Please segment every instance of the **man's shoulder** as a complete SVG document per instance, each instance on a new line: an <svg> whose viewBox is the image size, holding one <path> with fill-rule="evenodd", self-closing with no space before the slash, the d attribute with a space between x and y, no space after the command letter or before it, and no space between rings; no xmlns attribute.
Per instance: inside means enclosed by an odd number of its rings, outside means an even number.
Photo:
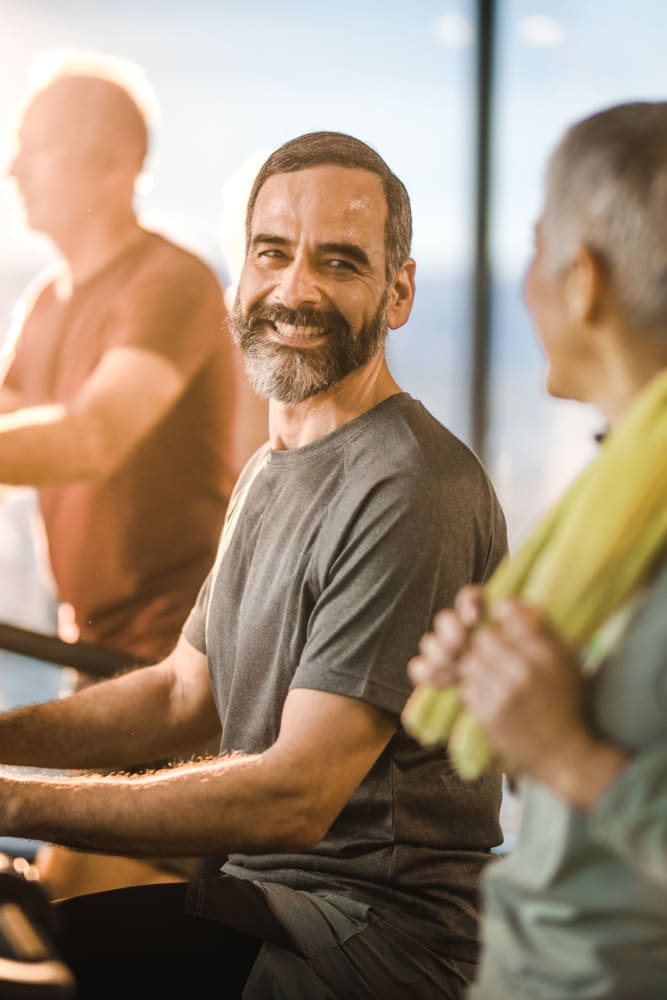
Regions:
<svg viewBox="0 0 667 1000"><path fill-rule="evenodd" d="M143 236L140 252L141 257L136 273L138 279L149 280L153 277L162 281L176 282L181 287L195 291L200 295L206 290L222 296L222 284L212 265L200 255L160 233L150 230L142 229Z"/></svg>
<svg viewBox="0 0 667 1000"><path fill-rule="evenodd" d="M57 260L43 266L26 284L21 294L20 300L29 308L39 299L43 297L52 297L57 295L59 286L67 279L67 269L63 260Z"/></svg>
<svg viewBox="0 0 667 1000"><path fill-rule="evenodd" d="M484 538L491 537L499 559L506 549L506 528L504 515L490 475L474 451L441 423L421 403L402 393L368 432L351 442L346 464L345 486L339 499L341 510L365 511L369 516L386 509L390 518L400 518L406 523L412 523L414 538L448 538L451 531L461 532L466 526Z"/></svg>
<svg viewBox="0 0 667 1000"><path fill-rule="evenodd" d="M358 432L350 435L349 448L350 464L391 471L406 478L420 473L429 478L438 478L444 474L450 481L453 476L470 476L476 480L488 480L487 473L474 451L434 416L423 404L402 391L389 399L369 413L368 419L359 424Z"/></svg>

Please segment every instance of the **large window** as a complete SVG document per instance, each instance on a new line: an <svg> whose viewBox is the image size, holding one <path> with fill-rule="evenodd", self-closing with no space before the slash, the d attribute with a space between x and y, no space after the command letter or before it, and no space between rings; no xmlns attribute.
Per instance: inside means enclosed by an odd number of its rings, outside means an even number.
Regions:
<svg viewBox="0 0 667 1000"><path fill-rule="evenodd" d="M117 0L112 4L85 0L0 0L0 123L6 136L14 107L27 88L30 61L38 50L66 47L95 50L130 59L143 68L156 93L160 111L149 164L150 186L138 199L145 221L205 254L228 282L238 270L238 237L244 174L257 165L259 157L289 138L310 130L331 129L355 134L375 147L407 186L413 202L418 295L414 313L407 328L393 333L389 343L390 362L399 382L460 433L467 434L467 402L469 279L471 267L473 94L471 85L473 56L472 1L419 0L416 4L387 4L374 0L344 0L334 5L292 0L277 5L269 0L190 0ZM51 258L54 252L41 237L22 232L7 198L0 199L0 322L6 327L12 304L38 266Z"/></svg>
<svg viewBox="0 0 667 1000"><path fill-rule="evenodd" d="M247 174L263 154L288 138L313 129L339 129L372 143L406 183L413 202L418 291L413 315L407 327L389 336L389 358L397 379L450 427L482 451L507 511L513 545L520 539L544 507L592 453L592 432L600 427L599 415L577 405L548 400L543 388L544 360L521 299L521 277L530 251L532 226L540 207L542 178L547 157L566 124L581 115L617 100L665 97L663 40L667 11L661 0L610 0L605 4L567 0L419 0L411 4L388 4L373 0L343 0L334 6L294 0L277 5L268 0L191 0L118 0L113 4L80 0L0 0L0 128L6 141L16 105L27 89L30 61L39 50L68 47L95 50L127 58L141 66L155 90L160 111L148 167L151 184L138 198L144 220L205 254L229 284L238 272L240 217ZM483 440L472 441L470 390L473 310L476 96L474 67L480 39L475 16L478 7L495 11L489 256L492 281L487 423ZM22 231L8 196L0 199L0 338L7 328L12 307L28 279L55 253L42 237Z"/></svg>
<svg viewBox="0 0 667 1000"><path fill-rule="evenodd" d="M593 433L603 427L600 413L579 404L549 400L543 388L544 359L521 299L521 279L532 245L532 228L541 206L543 174L548 156L568 123L605 106L625 100L666 98L663 40L667 29L667 7L658 0L609 0L604 4L572 0L501 0L496 5L495 84L493 95L493 127L491 239L490 253L493 278L489 415L485 455L508 516L513 544L519 540L545 507L594 453Z"/></svg>

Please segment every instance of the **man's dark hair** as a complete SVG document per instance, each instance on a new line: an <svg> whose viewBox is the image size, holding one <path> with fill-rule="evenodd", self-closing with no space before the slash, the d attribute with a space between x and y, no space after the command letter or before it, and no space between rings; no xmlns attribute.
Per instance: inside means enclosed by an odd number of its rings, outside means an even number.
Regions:
<svg viewBox="0 0 667 1000"><path fill-rule="evenodd" d="M260 190L269 177L275 174L294 172L316 166L331 165L370 171L380 177L387 205L387 214L385 226L385 250L387 279L391 280L410 255L412 228L410 200L405 186L393 173L377 152L360 140L345 133L323 131L304 134L283 144L267 158L256 177L249 197L246 218L246 240L249 245L252 216L256 200Z"/></svg>

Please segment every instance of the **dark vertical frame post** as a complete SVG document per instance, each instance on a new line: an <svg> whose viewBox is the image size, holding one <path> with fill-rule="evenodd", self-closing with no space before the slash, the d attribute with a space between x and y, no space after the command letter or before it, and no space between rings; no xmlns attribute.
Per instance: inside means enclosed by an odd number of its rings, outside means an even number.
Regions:
<svg viewBox="0 0 667 1000"><path fill-rule="evenodd" d="M488 401L488 373L489 361L491 280L488 249L491 158L492 99L496 0L477 0L476 79L476 152L475 221L475 269L473 287L473 337L471 375L470 420L472 447L484 459Z"/></svg>

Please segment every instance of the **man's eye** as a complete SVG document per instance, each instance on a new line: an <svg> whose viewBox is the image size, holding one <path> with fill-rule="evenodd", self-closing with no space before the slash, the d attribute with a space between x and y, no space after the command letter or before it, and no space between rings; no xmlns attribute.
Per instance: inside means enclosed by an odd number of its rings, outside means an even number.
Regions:
<svg viewBox="0 0 667 1000"><path fill-rule="evenodd" d="M263 250L258 251L257 256L260 260L281 260L286 258L286 254L282 250L274 248L268 248Z"/></svg>
<svg viewBox="0 0 667 1000"><path fill-rule="evenodd" d="M356 267L349 261L337 258L326 261L326 266L333 270L347 271L356 272Z"/></svg>

